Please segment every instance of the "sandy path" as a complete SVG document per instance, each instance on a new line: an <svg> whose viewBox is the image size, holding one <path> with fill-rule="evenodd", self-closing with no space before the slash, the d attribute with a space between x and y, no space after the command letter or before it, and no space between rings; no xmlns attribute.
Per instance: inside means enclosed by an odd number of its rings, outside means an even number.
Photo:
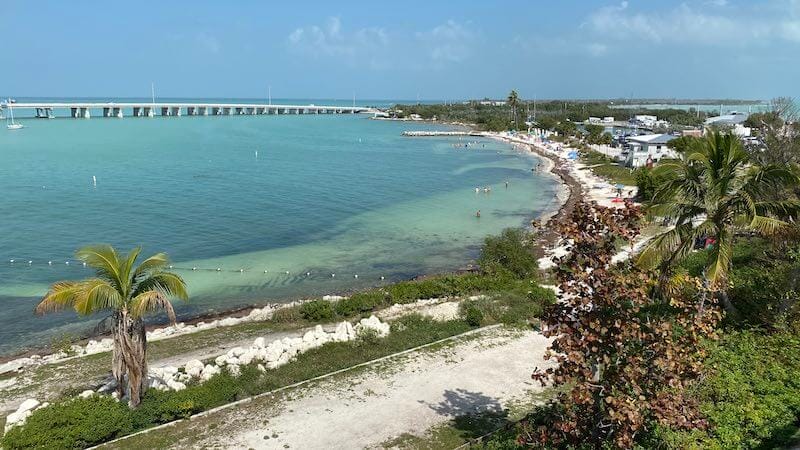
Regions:
<svg viewBox="0 0 800 450"><path fill-rule="evenodd" d="M529 377L536 366L545 366L542 356L549 341L538 333L510 331L501 328L484 332L476 338L459 341L453 345L433 351L420 351L364 371L347 375L290 393L284 400L276 404L275 399L264 398L207 416L202 422L212 421L217 425L213 433L191 443L193 447L336 449L375 447L404 433L422 434L431 427L463 414L476 410L506 406L511 401L521 399L542 388ZM177 427L201 427L200 422Z"/></svg>

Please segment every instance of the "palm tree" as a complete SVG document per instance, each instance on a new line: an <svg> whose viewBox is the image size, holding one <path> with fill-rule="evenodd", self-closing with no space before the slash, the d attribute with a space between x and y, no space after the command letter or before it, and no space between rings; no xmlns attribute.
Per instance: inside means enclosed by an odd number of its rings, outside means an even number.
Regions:
<svg viewBox="0 0 800 450"><path fill-rule="evenodd" d="M787 199L786 188L798 185L799 179L789 168L771 165L759 166L752 163L739 138L732 134L714 132L697 141L677 162L664 162L655 171L668 179L657 190L649 209L652 214L675 222L675 227L653 238L639 256L638 263L652 267L660 265L665 278L671 266L691 252L697 239L711 238L715 241L709 250L709 262L704 272L705 279L711 288L718 292L726 310L735 315L736 310L727 298L725 286L731 263L734 235L736 231L748 231L769 235L787 226L786 219L796 219L800 205L795 199Z"/></svg>
<svg viewBox="0 0 800 450"><path fill-rule="evenodd" d="M517 128L517 109L519 101L519 97L516 90L512 90L508 96L507 103L511 106L514 125L515 129Z"/></svg>
<svg viewBox="0 0 800 450"><path fill-rule="evenodd" d="M117 384L117 391L121 397L125 392L126 381L130 407L138 406L147 384L146 337L143 316L149 312L165 310L171 323L175 323L175 312L168 298L173 297L188 300L185 282L180 276L165 270L170 262L164 253L155 254L134 267L141 250L138 246L125 255L119 255L111 245L85 246L76 252L76 256L96 271L96 277L80 281L62 281L53 284L49 291L34 309L38 315L71 307L81 315L89 315L102 311L110 311L112 319L113 350L112 357L112 374Z"/></svg>

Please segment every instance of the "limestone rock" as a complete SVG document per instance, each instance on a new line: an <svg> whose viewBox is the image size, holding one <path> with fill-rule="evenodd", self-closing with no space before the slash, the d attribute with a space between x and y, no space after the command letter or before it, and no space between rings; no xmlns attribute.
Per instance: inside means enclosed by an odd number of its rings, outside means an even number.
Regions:
<svg viewBox="0 0 800 450"><path fill-rule="evenodd" d="M88 398L94 395L96 393L92 390L85 390L78 395L78 397L83 398Z"/></svg>
<svg viewBox="0 0 800 450"><path fill-rule="evenodd" d="M221 372L220 371L220 370L217 366L207 365L203 368L201 375L200 373L200 378L202 381L206 381L213 377L215 375Z"/></svg>
<svg viewBox="0 0 800 450"><path fill-rule="evenodd" d="M194 359L187 362L184 367L186 374L191 377L195 378L199 377L204 367L202 361Z"/></svg>
<svg viewBox="0 0 800 450"><path fill-rule="evenodd" d="M34 399L27 399L18 407L17 412L21 412L33 410L34 409L40 405L40 402Z"/></svg>
<svg viewBox="0 0 800 450"><path fill-rule="evenodd" d="M172 380L168 380L166 384L168 388L175 391L179 391L184 389L187 387L184 383Z"/></svg>

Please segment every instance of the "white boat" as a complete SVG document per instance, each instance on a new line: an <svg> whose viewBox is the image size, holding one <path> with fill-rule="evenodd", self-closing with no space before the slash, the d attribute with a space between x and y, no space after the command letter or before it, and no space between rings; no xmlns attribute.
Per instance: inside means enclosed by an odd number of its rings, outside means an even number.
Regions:
<svg viewBox="0 0 800 450"><path fill-rule="evenodd" d="M10 122L10 123L7 124L7 129L10 130L18 130L23 128L23 124L15 123L14 120L13 113L13 109L11 106L11 102L9 99L8 106Z"/></svg>

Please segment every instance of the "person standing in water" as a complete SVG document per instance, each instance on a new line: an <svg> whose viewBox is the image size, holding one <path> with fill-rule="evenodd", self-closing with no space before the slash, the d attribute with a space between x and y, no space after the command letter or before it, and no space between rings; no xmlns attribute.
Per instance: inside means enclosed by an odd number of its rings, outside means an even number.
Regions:
<svg viewBox="0 0 800 450"><path fill-rule="evenodd" d="M508 189L509 183L509 182L507 179L505 182L505 188Z"/></svg>
<svg viewBox="0 0 800 450"><path fill-rule="evenodd" d="M481 211L479 210L477 210L476 215L477 218L480 218L481 216Z"/></svg>

